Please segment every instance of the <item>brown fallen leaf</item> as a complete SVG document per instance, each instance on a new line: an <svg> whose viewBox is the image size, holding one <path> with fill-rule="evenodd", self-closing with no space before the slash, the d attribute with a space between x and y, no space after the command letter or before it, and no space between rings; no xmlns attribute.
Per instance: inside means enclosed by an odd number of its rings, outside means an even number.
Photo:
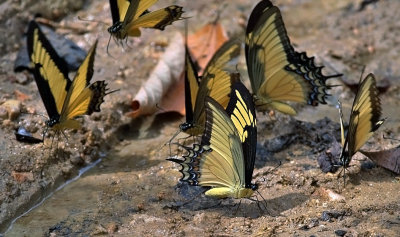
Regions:
<svg viewBox="0 0 400 237"><path fill-rule="evenodd" d="M125 114L127 116L135 118L141 115L147 115L159 112L170 112L175 111L184 114L184 93L183 80L180 78L184 68L184 58L185 53L184 40L182 34L176 34L172 39L169 46L166 48L165 52L161 57L158 63L145 83L140 89L134 98L131 105L133 110ZM161 106L162 111L158 107Z"/></svg>
<svg viewBox="0 0 400 237"><path fill-rule="evenodd" d="M400 146L391 149L373 152L361 151L360 152L366 156L378 165L394 172L397 174L400 174Z"/></svg>
<svg viewBox="0 0 400 237"><path fill-rule="evenodd" d="M201 28L193 34L188 36L188 45L192 56L196 61L200 68L198 71L199 75L201 75L208 62L210 61L214 54L222 45L222 44L228 40L227 34L221 24L216 21L207 24Z"/></svg>
<svg viewBox="0 0 400 237"><path fill-rule="evenodd" d="M126 116L135 118L142 115L147 115L155 113L177 112L185 116L185 102L184 77L183 73L184 69L184 50L185 50L183 37L179 34L172 39L164 54L162 56L145 84L141 88L133 100L131 106L133 111L126 113ZM223 43L228 40L224 28L217 22L213 22L206 25L192 35L188 36L188 47L201 69L205 68L208 62Z"/></svg>

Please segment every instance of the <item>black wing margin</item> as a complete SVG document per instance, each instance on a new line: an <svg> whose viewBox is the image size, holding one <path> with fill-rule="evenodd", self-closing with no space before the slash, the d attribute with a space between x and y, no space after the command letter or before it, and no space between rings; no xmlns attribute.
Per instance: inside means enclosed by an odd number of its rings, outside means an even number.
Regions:
<svg viewBox="0 0 400 237"><path fill-rule="evenodd" d="M236 82L232 87L231 97L227 107L226 111L234 123L241 139L242 144L244 161L245 173L245 181L246 187L250 187L252 179L253 173L256 154L257 138L256 116L255 107L253 102L253 98L248 89L240 82ZM239 122L241 124L239 126L235 121Z"/></svg>

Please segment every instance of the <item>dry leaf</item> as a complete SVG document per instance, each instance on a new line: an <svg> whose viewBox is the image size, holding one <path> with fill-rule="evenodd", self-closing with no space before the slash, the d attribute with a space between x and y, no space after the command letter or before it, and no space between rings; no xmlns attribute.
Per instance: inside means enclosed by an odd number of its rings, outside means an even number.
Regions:
<svg viewBox="0 0 400 237"><path fill-rule="evenodd" d="M143 115L153 114L158 111L157 105L161 106L162 112L168 112L175 111L183 114L184 108L184 96L180 95L184 93L183 81L179 84L184 67L185 50L183 38L181 34L176 34L171 41L165 52L162 56L148 79L143 86L142 86L132 102L132 112L128 112L126 115L134 118Z"/></svg>
<svg viewBox="0 0 400 237"><path fill-rule="evenodd" d="M400 174L400 147L396 147L391 149L374 152L359 151L373 161L375 163L380 166L392 171L398 174Z"/></svg>
<svg viewBox="0 0 400 237"><path fill-rule="evenodd" d="M165 111L158 111L160 112L164 112L173 111L177 112L182 115L185 115L185 102L184 97L185 99L184 78L184 74L182 73L179 80L175 84L171 86L165 95L162 99L161 104L161 108Z"/></svg>
<svg viewBox="0 0 400 237"><path fill-rule="evenodd" d="M193 34L188 36L188 45L192 56L196 59L197 63L200 68L199 75L201 75L208 62L210 61L216 51L221 47L223 43L227 41L228 39L227 35L222 25L217 22L209 23L197 31Z"/></svg>

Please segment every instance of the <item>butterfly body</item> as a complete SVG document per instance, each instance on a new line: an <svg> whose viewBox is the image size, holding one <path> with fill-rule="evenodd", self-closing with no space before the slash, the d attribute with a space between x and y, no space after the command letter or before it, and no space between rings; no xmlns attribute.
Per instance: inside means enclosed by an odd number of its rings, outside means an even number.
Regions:
<svg viewBox="0 0 400 237"><path fill-rule="evenodd" d="M113 22L113 25L108 28L108 32L117 39L121 40L127 38L128 36L135 37L139 37L141 34L140 28L152 28L162 30L164 30L166 26L171 24L175 21L182 19L181 16L183 12L182 7L174 5L168 6L168 7L151 12L146 9L155 4L159 0L110 0L110 5Z"/></svg>
<svg viewBox="0 0 400 237"><path fill-rule="evenodd" d="M326 104L327 90L331 88L325 83L329 78L341 76L335 75L326 76L322 74L322 67L316 66L313 57L309 57L304 53L296 52L291 44L284 25L279 9L268 0L263 0L256 5L249 18L246 33L246 43L245 48L248 70L256 106L258 110L263 111L270 109L275 109L286 114L295 115L296 111L286 102L292 102L303 103L315 106L319 104Z"/></svg>
<svg viewBox="0 0 400 237"><path fill-rule="evenodd" d="M90 84L93 74L93 68L95 53L97 42L92 46L83 62L79 68L72 82L68 77L68 71L64 60L58 56L56 52L40 29L36 22L32 21L29 24L27 36L28 53L34 68L33 72L36 83L50 120L46 122L47 126L56 131L61 131L65 129L78 129L82 125L73 118L83 115L89 115L100 110L100 106L104 101L104 97L107 93L107 84L103 81L97 81Z"/></svg>
<svg viewBox="0 0 400 237"><path fill-rule="evenodd" d="M172 158L167 159L182 165L180 171L183 176L180 180L191 185L198 185L211 188L204 194L218 198L246 198L252 196L253 192L258 188L257 184L252 183L252 177L254 166L256 147L256 122L255 111L251 95L242 83L238 82L232 86L231 97L226 110L211 97L205 98L205 106L206 120L204 132L201 140L201 144L194 144L192 148L184 147L188 153L183 156L184 160Z"/></svg>

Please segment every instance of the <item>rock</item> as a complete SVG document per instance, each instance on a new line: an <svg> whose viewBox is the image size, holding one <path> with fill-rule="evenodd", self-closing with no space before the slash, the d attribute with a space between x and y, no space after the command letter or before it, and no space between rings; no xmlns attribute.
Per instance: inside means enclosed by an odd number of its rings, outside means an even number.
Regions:
<svg viewBox="0 0 400 237"><path fill-rule="evenodd" d="M316 196L323 200L335 201L340 202L345 202L345 197L332 191L332 190L324 188L320 187L322 188L317 189L313 194L313 196Z"/></svg>
<svg viewBox="0 0 400 237"><path fill-rule="evenodd" d="M84 160L80 157L82 156L76 155L78 156L72 156L70 159L70 163L76 166L80 166L84 164Z"/></svg>
<svg viewBox="0 0 400 237"><path fill-rule="evenodd" d="M342 230L335 230L335 234L338 236L344 236L347 232L348 231Z"/></svg>
<svg viewBox="0 0 400 237"><path fill-rule="evenodd" d="M118 225L115 223L111 223L107 226L107 230L108 234L112 234L115 233L118 229Z"/></svg>
<svg viewBox="0 0 400 237"><path fill-rule="evenodd" d="M0 115L0 117L2 113L4 117L4 112L1 112L2 111L4 111L4 108L7 112L7 118L12 121L13 120L15 120L20 115L21 105L21 101L11 99L6 101L0 106Z"/></svg>
<svg viewBox="0 0 400 237"><path fill-rule="evenodd" d="M333 219L337 219L344 216L345 214L345 212L343 211L329 210L331 211L323 211L323 212L320 219L322 220L320 221L333 221Z"/></svg>

